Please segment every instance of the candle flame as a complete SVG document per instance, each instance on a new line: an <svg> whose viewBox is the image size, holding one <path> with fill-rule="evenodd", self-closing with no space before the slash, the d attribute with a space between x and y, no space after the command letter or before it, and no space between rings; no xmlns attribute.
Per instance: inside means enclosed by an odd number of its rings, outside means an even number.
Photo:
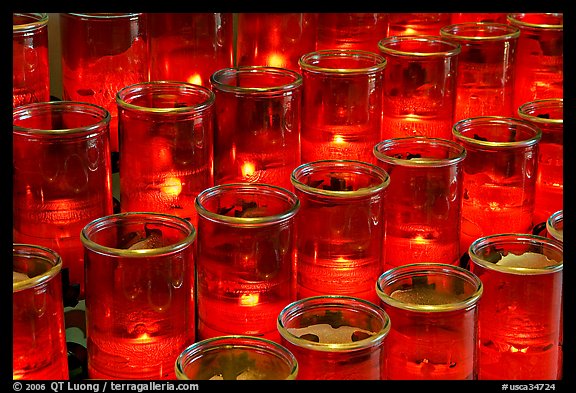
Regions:
<svg viewBox="0 0 576 393"><path fill-rule="evenodd" d="M525 348L520 349L513 347L515 346L510 346L510 352L517 352L526 353L528 349L527 347Z"/></svg>
<svg viewBox="0 0 576 393"><path fill-rule="evenodd" d="M345 141L343 136L336 134L333 138L333 143L338 144L345 144Z"/></svg>
<svg viewBox="0 0 576 393"><path fill-rule="evenodd" d="M269 66L278 67L283 67L286 65L286 61L285 57L279 54L273 53L268 57L267 61Z"/></svg>
<svg viewBox="0 0 576 393"><path fill-rule="evenodd" d="M242 176L245 177L249 177L253 175L256 169L254 163L247 161L248 162L243 163L241 168Z"/></svg>
<svg viewBox="0 0 576 393"><path fill-rule="evenodd" d="M148 343L152 341L151 337L146 333L144 333L137 337L138 338L136 339L142 343Z"/></svg>
<svg viewBox="0 0 576 393"><path fill-rule="evenodd" d="M188 82L193 84L202 85L202 77L198 74L197 73L192 75L187 79Z"/></svg>
<svg viewBox="0 0 576 393"><path fill-rule="evenodd" d="M243 306L255 306L258 304L259 300L259 294L257 293L255 294L245 294L241 295L240 300L240 305Z"/></svg>
<svg viewBox="0 0 576 393"><path fill-rule="evenodd" d="M416 30L415 30L411 28L407 28L404 33L406 35L412 35L417 34Z"/></svg>
<svg viewBox="0 0 576 393"><path fill-rule="evenodd" d="M182 189L182 186L179 178L173 177L168 177L160 187L162 193L165 194L169 196L177 196L181 193Z"/></svg>

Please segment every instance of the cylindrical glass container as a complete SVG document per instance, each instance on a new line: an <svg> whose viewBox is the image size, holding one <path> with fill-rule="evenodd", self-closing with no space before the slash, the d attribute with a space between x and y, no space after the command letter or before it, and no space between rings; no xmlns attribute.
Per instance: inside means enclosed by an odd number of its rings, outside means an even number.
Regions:
<svg viewBox="0 0 576 393"><path fill-rule="evenodd" d="M185 349L176 360L175 368L177 379L182 380L295 380L298 374L298 362L292 353L283 346L275 342L260 337L244 335L228 335L211 338L196 342Z"/></svg>
<svg viewBox="0 0 576 393"><path fill-rule="evenodd" d="M84 256L79 234L82 228L90 221L113 212L112 182L109 137L110 113L102 107L82 102L55 101L27 104L13 109L13 178L13 242L42 245L57 252L63 259L63 273L69 277L70 283L79 289L79 296L83 298L84 286Z"/></svg>
<svg viewBox="0 0 576 393"><path fill-rule="evenodd" d="M549 98L525 103L518 108L518 116L532 123L542 131L542 137L539 143L538 174L537 174L534 219L535 224L544 222L555 212L563 209L563 188L564 170L563 161L564 157L563 150L564 137L563 132L563 98Z"/></svg>
<svg viewBox="0 0 576 393"><path fill-rule="evenodd" d="M302 164L293 171L291 179L301 204L300 211L296 218L297 240L297 278L296 282L298 299L320 295L342 295L358 297L370 301L378 301L373 285L383 269L382 259L383 217L385 207L383 195L390 182L388 174L381 168L366 162L349 160L322 160Z"/></svg>
<svg viewBox="0 0 576 393"><path fill-rule="evenodd" d="M265 183L291 189L290 173L300 162L300 138L302 77L298 72L281 68L257 66L221 69L212 75L210 81L215 94L216 126L214 142L215 174L215 185L240 182Z"/></svg>
<svg viewBox="0 0 576 393"><path fill-rule="evenodd" d="M313 13L258 13L245 12L237 14L237 28L236 61L235 66L266 66L283 68L299 72L298 60L305 53L315 50L317 29L317 14Z"/></svg>
<svg viewBox="0 0 576 393"><path fill-rule="evenodd" d="M293 193L281 187L259 183L229 183L208 188L197 196L196 205L199 214L198 235L197 293L198 336L200 340L225 335L255 335L276 341L280 341L275 323L278 314L286 304L294 300L295 228L294 218L301 204Z"/></svg>
<svg viewBox="0 0 576 393"><path fill-rule="evenodd" d="M48 31L49 16L45 13L13 13L13 52L12 63L13 85L13 107L35 102L44 102L50 100L50 79Z"/></svg>
<svg viewBox="0 0 576 393"><path fill-rule="evenodd" d="M150 76L150 81L180 81L209 87L209 77L219 69L233 66L233 13L158 13L154 12L146 14L147 28L149 36Z"/></svg>
<svg viewBox="0 0 576 393"><path fill-rule="evenodd" d="M480 238L471 244L469 251L471 262L470 270L478 276L484 284L484 292L479 307L479 379L514 380L555 380L560 378L562 371L562 313L563 273L563 244L556 240L528 234L506 234L502 233Z"/></svg>
<svg viewBox="0 0 576 393"><path fill-rule="evenodd" d="M69 379L64 317L61 276L62 260L59 255L50 249L35 245L13 243L13 284L12 307L12 361L13 379L32 380L65 380Z"/></svg>
<svg viewBox="0 0 576 393"><path fill-rule="evenodd" d="M396 266L419 262L434 262L457 265L461 256L466 250L460 250L460 232L462 208L463 163L466 156L466 149L454 141L436 138L416 137L406 137L383 140L374 147L374 153L378 160L378 165L390 174L391 180L384 197L384 222L383 255L384 271Z"/></svg>
<svg viewBox="0 0 576 393"><path fill-rule="evenodd" d="M122 89L117 93L120 150L120 205L122 211L153 211L174 215L188 219L197 227L198 218L194 204L196 196L205 189L214 185L213 167L214 107L215 95L209 88L183 82L154 81L135 84Z"/></svg>
<svg viewBox="0 0 576 393"><path fill-rule="evenodd" d="M378 45L380 52L387 60L387 68L384 74L383 111L383 120L381 140L409 136L425 136L452 139L451 128L453 124L456 105L458 60L461 49L459 44L448 40L440 36L413 35L409 36L393 36L381 40Z"/></svg>
<svg viewBox="0 0 576 393"><path fill-rule="evenodd" d="M152 212L130 212L106 216L92 221L83 228L80 236L85 249L86 279L86 323L88 375L90 379L129 379L152 380L175 379L174 361L185 348L195 341L195 248L196 230L188 220L175 216Z"/></svg>
<svg viewBox="0 0 576 393"><path fill-rule="evenodd" d="M387 349L384 356L384 366L386 378L397 380L474 380L478 374L477 350L478 322L478 303L483 294L483 284L480 279L468 270L451 265L423 262L396 267L388 270L381 275L376 284L376 290L380 298L382 306L391 318L392 326L387 341Z"/></svg>
<svg viewBox="0 0 576 393"><path fill-rule="evenodd" d="M563 72L564 67L563 58L564 49L563 42L563 13L513 13L507 15L508 23L519 28L521 33L518 39L517 57L515 75L514 100L513 108L517 108L525 103L546 98L563 98L563 87L564 83Z"/></svg>
<svg viewBox="0 0 576 393"><path fill-rule="evenodd" d="M282 338L282 345L292 352L298 361L299 370L297 380L383 380L382 360L387 350L386 338L390 330L391 321L387 314L376 304L355 297L330 295L304 298L289 304L278 315L277 328Z"/></svg>
<svg viewBox="0 0 576 393"><path fill-rule="evenodd" d="M303 80L302 119L301 139L302 143L302 163L328 159L348 159L375 163L371 147L380 140L382 120L382 97L386 60L378 54L365 51L349 49L327 49L305 54L299 59Z"/></svg>
<svg viewBox="0 0 576 393"><path fill-rule="evenodd" d="M551 215L546 222L547 237L550 237L562 242L563 242L563 210L560 210Z"/></svg>
<svg viewBox="0 0 576 393"><path fill-rule="evenodd" d="M469 117L498 115L503 116L514 116L517 109L513 107L514 79L517 41L521 31L515 26L506 24L485 22L468 22L448 25L441 28L440 35L447 39L457 43L461 46L457 70L457 95L454 120L458 121Z"/></svg>
<svg viewBox="0 0 576 393"><path fill-rule="evenodd" d="M498 233L530 233L533 226L534 206L535 200L539 145L542 134L540 129L527 121L521 119L498 116L485 116L461 120L453 126L454 139L466 149L467 155L463 165L463 199L460 249L465 252L472 242L481 237Z"/></svg>
<svg viewBox="0 0 576 393"><path fill-rule="evenodd" d="M60 13L60 34L61 42L63 99L93 103L102 106L111 113L110 132L111 152L119 153L117 123L117 106L115 100L116 93L123 87L136 83L148 81L149 60L148 53L147 33L145 13Z"/></svg>

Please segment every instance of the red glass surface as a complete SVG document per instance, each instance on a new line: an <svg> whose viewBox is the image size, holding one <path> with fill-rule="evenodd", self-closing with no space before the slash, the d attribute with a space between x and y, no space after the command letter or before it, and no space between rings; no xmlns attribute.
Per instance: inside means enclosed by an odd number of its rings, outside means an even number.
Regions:
<svg viewBox="0 0 576 393"><path fill-rule="evenodd" d="M196 200L199 214L198 236L197 294L198 312L198 337L204 339L229 334L254 335L277 341L279 337L276 328L276 317L283 307L295 299L293 278L294 274L295 234L294 217L300 206L295 195L285 189L265 184L237 183L216 186L201 193Z"/></svg>
<svg viewBox="0 0 576 393"><path fill-rule="evenodd" d="M451 13L451 22L449 23L455 24L469 22L486 22L507 23L507 13Z"/></svg>
<svg viewBox="0 0 576 393"><path fill-rule="evenodd" d="M461 52L459 56L457 70L457 96L455 108L455 121L473 117L487 115L514 116L517 108L513 108L514 83L517 43L520 31L517 27L505 24L486 22L470 22L445 26L440 31L441 36L461 45Z"/></svg>
<svg viewBox="0 0 576 393"><path fill-rule="evenodd" d="M317 15L313 13L248 13L238 13L237 25L236 66L269 66L289 69L297 72L299 71L298 60L305 53L315 50L317 29Z"/></svg>
<svg viewBox="0 0 576 393"><path fill-rule="evenodd" d="M108 129L110 114L101 107L85 103L56 101L51 103L33 103L16 108L13 113L13 217L13 240L17 242L42 245L55 251L63 258L63 269L67 269L71 283L79 285L81 298L84 291L84 259L79 234L84 225L96 218L113 212L110 152Z"/></svg>
<svg viewBox="0 0 576 393"><path fill-rule="evenodd" d="M456 105L457 71L458 57L461 50L458 44L437 36L412 35L414 36L388 37L379 42L380 53L387 59L387 66L384 74L383 105L383 119L381 140L409 136L425 136L452 139L451 131Z"/></svg>
<svg viewBox="0 0 576 393"><path fill-rule="evenodd" d="M278 316L278 330L282 337L281 343L298 359L298 380L383 380L383 355L388 350L386 343L391 324L389 317L379 306L358 298L346 296L316 296L302 299L287 305Z"/></svg>
<svg viewBox="0 0 576 393"><path fill-rule="evenodd" d="M62 260L58 254L51 250L39 246L13 243L13 254L12 339L12 361L13 379L32 380L69 380L64 318L64 310L62 294L61 275Z"/></svg>
<svg viewBox="0 0 576 393"><path fill-rule="evenodd" d="M482 294L482 283L477 277L466 270L452 265L421 263L399 266L387 271L377 280L377 291L381 300L380 304L389 316L392 322L390 332L387 339L387 348L384 354L384 366L386 379L395 380L476 380L478 373L477 360L478 309L477 304Z"/></svg>
<svg viewBox="0 0 576 393"><path fill-rule="evenodd" d="M390 184L384 194L384 221L383 256L384 271L396 266L419 262L433 262L457 265L464 250L460 250L460 231L462 195L463 165L466 155L464 148L455 142L449 140L434 138L406 137L386 140L379 143L374 147L374 153L378 159L378 163L391 177Z"/></svg>
<svg viewBox="0 0 576 393"><path fill-rule="evenodd" d="M518 108L518 116L532 123L542 131L542 137L539 143L538 171L536 185L534 224L544 222L554 213L563 209L563 182L564 176L563 155L563 98L550 98L525 103Z"/></svg>
<svg viewBox="0 0 576 393"><path fill-rule="evenodd" d="M211 76L211 85L216 97L216 125L214 143L215 172L214 177L215 184L221 184L238 182L265 183L291 189L290 173L300 162L300 123L302 78L297 72L282 68L268 67L242 67L219 70Z"/></svg>
<svg viewBox="0 0 576 393"><path fill-rule="evenodd" d="M378 54L364 51L343 49L329 49L309 53L303 56L300 61L303 83L301 145L302 147L301 159L303 163L327 159L348 159L376 163L371 149L380 139L382 116L382 97L386 60Z"/></svg>
<svg viewBox="0 0 576 393"><path fill-rule="evenodd" d="M451 23L452 15L451 13L390 13L388 19L388 24L385 37L412 35L438 35L440 28Z"/></svg>
<svg viewBox="0 0 576 393"><path fill-rule="evenodd" d="M175 379L174 363L179 354L195 340L194 271L194 252L195 230L189 222L178 217L156 213L124 213L95 219L83 229L81 237L85 248L86 276L86 303L88 374L90 379Z"/></svg>
<svg viewBox="0 0 576 393"><path fill-rule="evenodd" d="M345 295L358 297L370 301L377 301L374 285L382 270L382 242L384 230L383 215L385 207L383 195L390 181L388 174L380 168L365 162L346 160L325 160L303 164L293 171L292 180L301 204L300 211L296 218L298 259L297 264L297 299L320 295Z"/></svg>
<svg viewBox="0 0 576 393"><path fill-rule="evenodd" d="M116 93L123 87L140 82L148 81L149 59L145 15L136 13L101 13L83 14L61 13L60 18L60 28L62 63L62 99L92 103L102 106L111 113L110 132L111 152L119 152L118 143Z"/></svg>
<svg viewBox="0 0 576 393"><path fill-rule="evenodd" d="M518 39L517 58L515 74L514 103L514 108L519 108L522 104L532 101L547 98L563 98L563 86L564 82L563 75L563 55L564 51L563 42L563 14L543 13L508 14L508 23L518 27L522 33Z"/></svg>
<svg viewBox="0 0 576 393"><path fill-rule="evenodd" d="M378 52L378 42L386 36L388 24L388 13L318 13L316 50L329 49L354 49L374 52Z"/></svg>
<svg viewBox="0 0 576 393"><path fill-rule="evenodd" d="M466 149L467 154L463 167L463 199L460 250L467 250L473 241L483 236L500 233L530 233L533 227L534 207L535 200L539 142L542 134L540 130L528 122L520 119L495 116L486 116L462 120L453 126L454 138Z"/></svg>
<svg viewBox="0 0 576 393"><path fill-rule="evenodd" d="M233 66L233 32L232 28L233 16L229 13L148 13L146 16L150 47L150 81L181 81L209 87L209 77L219 69Z"/></svg>
<svg viewBox="0 0 576 393"><path fill-rule="evenodd" d="M13 13L13 52L12 63L13 85L13 107L35 102L50 101L50 78L48 44L48 24L49 18L47 14L29 13Z"/></svg>
<svg viewBox="0 0 576 393"><path fill-rule="evenodd" d="M562 372L562 321L563 251L562 242L532 235L514 235L498 234L479 239L470 246L471 263L470 268L483 281L484 289L479 308L479 379L516 380L553 380L560 379ZM512 265L507 266L503 261L513 257Z"/></svg>
<svg viewBox="0 0 576 393"><path fill-rule="evenodd" d="M125 88L117 93L120 146L120 198L122 211L152 211L165 213L189 219L196 227L198 219L194 204L196 196L203 190L214 185L213 167L214 163L213 143L214 131L214 93L208 88L183 82L162 82L142 82Z"/></svg>

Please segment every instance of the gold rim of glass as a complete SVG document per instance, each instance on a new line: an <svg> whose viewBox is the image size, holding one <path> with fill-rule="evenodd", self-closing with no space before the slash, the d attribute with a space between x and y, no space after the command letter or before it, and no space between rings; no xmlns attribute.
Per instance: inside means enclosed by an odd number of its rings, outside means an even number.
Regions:
<svg viewBox="0 0 576 393"><path fill-rule="evenodd" d="M464 22L445 26L440 29L440 35L447 38L459 41L502 41L514 39L520 37L520 29L516 26L493 22ZM487 34L485 35L472 34L479 31Z"/></svg>
<svg viewBox="0 0 576 393"><path fill-rule="evenodd" d="M243 227L271 225L281 223L294 217L300 207L300 202L297 196L290 191L282 187L263 183L227 183L214 186L204 190L198 194L195 200L195 206L199 216L212 221ZM285 201L288 207L284 212L260 217L234 217L216 213L206 208L205 204L205 200L214 196L226 192L233 192L237 194L257 195L261 197L265 195Z"/></svg>
<svg viewBox="0 0 576 393"><path fill-rule="evenodd" d="M378 47L381 52L389 55L415 57L420 57L424 58L431 57L452 57L458 55L461 51L461 45L458 43L450 41L440 36L418 35L404 35L402 36L393 36L382 39L378 42ZM407 42L420 43L428 45L437 45L439 44L446 48L445 50L436 50L427 52L421 51L406 51L393 48L389 46L389 45Z"/></svg>
<svg viewBox="0 0 576 393"><path fill-rule="evenodd" d="M490 235L476 239L469 247L468 252L471 262L489 270L497 271L510 274L525 275L533 275L557 273L563 271L563 262L553 258L551 259L545 254L547 258L555 262L554 264L540 268L517 267L497 265L496 263L484 259L479 253L481 249L485 248L505 250L505 244L526 244L526 252L533 250L548 249L549 253L555 253L559 256L563 256L563 243L555 239L550 239L543 236L528 234L505 233Z"/></svg>
<svg viewBox="0 0 576 393"><path fill-rule="evenodd" d="M385 170L376 165L361 161L353 160L328 159L309 162L300 165L292 171L290 179L294 187L299 190L308 194L321 195L336 198L347 199L371 196L384 190L390 184L390 176ZM300 180L307 175L319 171L327 171L330 167L339 173L364 174L368 176L372 176L379 179L379 183L372 186L350 191L342 191L326 190L310 186Z"/></svg>
<svg viewBox="0 0 576 393"><path fill-rule="evenodd" d="M185 369L188 364L198 358L201 352L209 352L232 349L232 347L249 351L269 354L288 364L290 371L285 380L295 380L298 373L298 362L295 356L286 348L280 344L265 338L256 336L240 335L224 335L210 338L195 342L184 349L177 358L175 364L175 372L178 379L185 380L190 379L186 373Z"/></svg>
<svg viewBox="0 0 576 393"><path fill-rule="evenodd" d="M429 262L420 262L395 267L388 270L379 277L376 283L376 291L381 301L393 307L406 310L418 312L447 312L468 309L476 305L483 293L483 285L481 279L468 270L458 266L441 263ZM393 284L400 279L416 275L420 276L426 274L450 276L472 285L476 289L469 296L459 301L450 303L429 305L423 304L410 303L395 299L384 290L384 285L388 285Z"/></svg>
<svg viewBox="0 0 576 393"><path fill-rule="evenodd" d="M121 108L142 112L160 114L177 114L195 112L202 112L213 105L215 101L215 96L212 90L206 87L185 82L169 81L151 81L149 82L141 82L127 86L119 90L116 95L116 102ZM145 93L150 96L159 95L166 95L171 94L176 98L180 96L184 96L198 93L203 95L204 100L195 105L178 107L166 108L143 106L133 104L129 101L135 97L141 97Z"/></svg>
<svg viewBox="0 0 576 393"><path fill-rule="evenodd" d="M277 318L277 329L282 337L294 345L316 351L327 352L347 352L360 350L377 346L383 341L390 331L391 323L389 316L382 308L375 304L366 300L356 297L340 295L321 295L300 299L289 304L280 312ZM315 309L328 310L330 311L347 309L357 314L361 313L379 320L382 326L379 331L370 336L360 340L346 343L322 343L309 340L298 337L288 331L288 318L293 318ZM363 327L356 327L360 330Z"/></svg>
<svg viewBox="0 0 576 393"><path fill-rule="evenodd" d="M154 212L125 212L110 215L98 218L90 222L81 230L80 239L84 247L94 252L104 255L138 258L172 254L180 251L191 245L196 240L196 230L193 224L189 221L180 217L162 213ZM183 234L182 239L171 244L163 247L130 250L104 246L91 240L94 233L114 227L118 223L124 222L131 224L143 224L152 223L180 230Z"/></svg>
<svg viewBox="0 0 576 393"><path fill-rule="evenodd" d="M40 274L21 281L13 282L13 292L16 292L39 286L47 282L57 275L62 270L62 260L59 254L53 250L42 246L19 243L13 243L13 257L24 258L30 258L41 259L51 264L53 266L46 271Z"/></svg>
<svg viewBox="0 0 576 393"><path fill-rule="evenodd" d="M357 74L362 75L367 75L384 71L387 64L387 60L379 54L362 50L350 49L325 49L312 52L302 55L299 59L299 64L303 71L325 74L338 75L353 75ZM312 62L319 62L326 59L340 59L344 58L353 61L362 61L373 64L370 66L347 68L334 68L319 66Z"/></svg>
<svg viewBox="0 0 576 393"><path fill-rule="evenodd" d="M44 134L46 135L61 136L69 135L73 136L86 137L87 134L94 133L98 134L106 132L111 120L111 116L108 110L98 105L84 102L68 101L50 101L48 102L39 102L31 103L19 106L13 109L13 132L24 136ZM56 129L40 129L21 126L16 123L21 119L26 119L35 116L50 114L53 112L67 112L81 114L88 116L93 120L92 124L80 127Z"/></svg>
<svg viewBox="0 0 576 393"><path fill-rule="evenodd" d="M47 26L49 21L49 15L46 13L13 13L13 16L30 19L30 22L13 25L13 33L22 33L37 30Z"/></svg>

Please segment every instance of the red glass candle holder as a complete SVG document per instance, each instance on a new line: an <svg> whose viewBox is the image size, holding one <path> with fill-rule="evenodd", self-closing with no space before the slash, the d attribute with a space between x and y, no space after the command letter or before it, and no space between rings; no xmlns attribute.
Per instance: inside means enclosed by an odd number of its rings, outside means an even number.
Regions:
<svg viewBox="0 0 576 393"><path fill-rule="evenodd" d="M461 51L460 45L439 36L411 35L413 36L394 36L383 39L378 44L380 52L387 60L383 96L383 120L381 140L411 136L422 136L452 139L451 129L453 125L456 105L457 73L458 57Z"/></svg>
<svg viewBox="0 0 576 393"><path fill-rule="evenodd" d="M123 87L136 83L148 81L149 64L147 34L145 14L139 13L92 13L88 14L62 13L60 17L60 25L63 99L92 103L103 107L111 113L110 132L111 152L119 152L117 124L117 108L115 100L116 93Z"/></svg>
<svg viewBox="0 0 576 393"><path fill-rule="evenodd" d="M290 69L299 72L298 60L304 54L314 50L316 43L317 15L313 13L248 13L237 13L236 66L266 66Z"/></svg>
<svg viewBox="0 0 576 393"><path fill-rule="evenodd" d="M460 250L467 250L472 242L481 237L498 233L530 233L533 227L534 208L536 188L536 176L538 164L538 150L542 132L534 125L522 119L494 116L486 116L461 120L453 126L454 139L466 149L467 155L463 165L463 194Z"/></svg>
<svg viewBox="0 0 576 393"><path fill-rule="evenodd" d="M292 352L298 361L299 369L297 380L382 380L382 360L386 349L386 338L390 330L391 322L387 314L376 304L355 297L327 295L304 298L288 304L279 314L277 320L277 328L282 338L282 345Z"/></svg>
<svg viewBox="0 0 576 393"><path fill-rule="evenodd" d="M196 230L189 221L176 216L154 213L129 212L110 215L94 220L85 226L80 234L85 250L86 274L86 321L88 376L92 379L175 379L174 363L179 354L195 340L195 307L194 302L195 248Z"/></svg>
<svg viewBox="0 0 576 393"><path fill-rule="evenodd" d="M147 13L146 18L150 49L150 81L181 81L204 86L209 86L209 78L216 70L233 66L233 15L229 13Z"/></svg>
<svg viewBox="0 0 576 393"><path fill-rule="evenodd" d="M295 243L295 216L301 206L295 194L283 188L262 183L232 183L211 187L198 195L196 205L199 215L198 238L197 291L198 337L202 339L225 335L255 335L279 342L279 337L275 325L277 316L284 306L295 299L294 285Z"/></svg>
<svg viewBox="0 0 576 393"><path fill-rule="evenodd" d="M50 75L48 46L48 28L49 16L45 13L13 13L13 52L12 63L13 85L13 107L36 102L50 101Z"/></svg>
<svg viewBox="0 0 576 393"><path fill-rule="evenodd" d="M221 69L211 76L211 85L216 97L216 125L214 143L215 172L214 179L216 185L239 182L264 183L291 189L290 173L300 162L300 137L302 78L300 74L289 69L257 66Z"/></svg>
<svg viewBox="0 0 576 393"><path fill-rule="evenodd" d="M352 49L369 51L374 52L378 52L378 43L382 38L386 37L388 24L388 13L319 13L318 18L317 27L316 50L333 49Z"/></svg>
<svg viewBox="0 0 576 393"><path fill-rule="evenodd" d="M506 24L487 22L470 22L449 25L441 28L440 35L447 39L460 44L461 48L457 68L457 94L454 121L479 116L490 116L494 115L507 116L514 116L517 109L513 107L514 83L514 75L516 63L516 49L520 31L517 27Z"/></svg>
<svg viewBox="0 0 576 393"><path fill-rule="evenodd" d="M564 65L563 60L564 49L563 44L563 13L513 13L507 15L508 23L519 28L521 33L518 39L517 58L515 74L514 101L513 107L517 108L528 102L548 98L562 98L564 81L563 74Z"/></svg>
<svg viewBox="0 0 576 393"><path fill-rule="evenodd" d="M376 287L383 308L390 317L392 324L387 340L387 349L384 354L384 372L387 380L475 380L478 374L477 349L478 322L479 314L478 304L483 294L483 283L477 276L465 269L451 265L423 262L396 267L386 271L379 277Z"/></svg>
<svg viewBox="0 0 576 393"><path fill-rule="evenodd" d="M480 238L471 244L469 251L471 261L470 270L480 278L485 286L479 309L479 379L516 380L559 380L562 372L562 333L563 249L562 243L555 240L528 234L496 234Z"/></svg>
<svg viewBox="0 0 576 393"><path fill-rule="evenodd" d="M385 37L401 36L408 35L438 35L440 28L451 23L452 15L451 13L389 13L388 24Z"/></svg>
<svg viewBox="0 0 576 393"><path fill-rule="evenodd" d="M460 250L460 231L462 208L462 197L463 165L466 155L465 149L454 141L436 138L414 137L387 139L374 146L374 153L378 160L378 165L391 175L391 180L384 196L384 222L383 255L384 271L396 266L420 262L433 262L457 265L462 254L468 250Z"/></svg>
<svg viewBox="0 0 576 393"><path fill-rule="evenodd" d="M532 123L542 131L542 137L539 144L538 172L537 176L534 219L534 224L544 222L555 212L563 209L563 182L564 178L563 153L563 143L564 139L563 130L563 98L550 98L525 103L518 108L519 117Z"/></svg>
<svg viewBox="0 0 576 393"><path fill-rule="evenodd" d="M117 94L120 147L120 205L122 211L153 211L174 215L188 219L196 226L198 219L194 204L196 196L205 189L214 185L214 156L213 149L214 127L214 94L209 88L183 82L154 81L135 84L121 89Z"/></svg>
<svg viewBox="0 0 576 393"><path fill-rule="evenodd" d="M260 337L244 335L220 336L196 342L185 349L176 360L175 366L177 378L181 380L295 380L298 373L298 362L292 353L283 346L275 342Z"/></svg>
<svg viewBox="0 0 576 393"><path fill-rule="evenodd" d="M547 237L555 239L563 243L563 209L554 213L547 219L546 224Z"/></svg>
<svg viewBox="0 0 576 393"><path fill-rule="evenodd" d="M348 159L376 163L371 149L380 139L382 120L382 97L386 60L378 54L366 51L347 49L327 49L305 54L300 60L300 64L303 82L302 117L301 142L302 146L302 163L328 159Z"/></svg>
<svg viewBox="0 0 576 393"><path fill-rule="evenodd" d="M12 320L12 361L13 379L32 380L69 380L68 367L68 357L66 345L61 277L62 260L58 254L47 248L34 245L13 243L13 273Z"/></svg>
<svg viewBox="0 0 576 393"><path fill-rule="evenodd" d="M57 252L63 259L63 270L67 272L71 284L78 286L80 299L84 292L84 257L79 235L82 228L91 220L113 212L112 182L109 137L110 113L103 108L89 103L61 101L28 104L15 108L13 112L13 241L23 243L41 245Z"/></svg>
<svg viewBox="0 0 576 393"><path fill-rule="evenodd" d="M323 160L303 164L294 170L291 178L301 205L300 211L296 218L297 238L297 298L324 295L341 295L358 297L370 301L378 301L373 285L382 271L382 242L384 231L383 215L385 207L383 195L390 182L388 174L381 168L365 162L348 160Z"/></svg>

